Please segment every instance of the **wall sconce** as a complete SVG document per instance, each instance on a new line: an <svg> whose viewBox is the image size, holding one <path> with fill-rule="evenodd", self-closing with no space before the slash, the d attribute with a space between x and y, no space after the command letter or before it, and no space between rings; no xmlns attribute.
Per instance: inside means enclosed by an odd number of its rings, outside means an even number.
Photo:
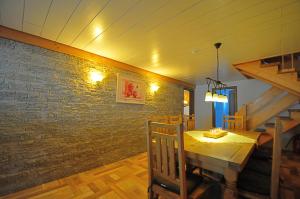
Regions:
<svg viewBox="0 0 300 199"><path fill-rule="evenodd" d="M150 87L151 91L154 92L158 91L159 87L156 83L152 83Z"/></svg>
<svg viewBox="0 0 300 199"><path fill-rule="evenodd" d="M100 82L104 79L104 75L100 72L96 70L91 70L90 73L90 77L91 83L95 83L94 84L98 82Z"/></svg>

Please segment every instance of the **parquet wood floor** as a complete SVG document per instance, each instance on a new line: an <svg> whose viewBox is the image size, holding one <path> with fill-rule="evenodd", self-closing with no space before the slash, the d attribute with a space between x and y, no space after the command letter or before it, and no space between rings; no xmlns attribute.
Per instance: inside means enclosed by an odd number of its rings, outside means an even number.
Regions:
<svg viewBox="0 0 300 199"><path fill-rule="evenodd" d="M81 198L88 199L92 199L96 198L101 199L147 199L147 187L148 183L147 170L147 153L143 153L136 156L107 165L74 175L47 183L11 194L0 198L7 199L29 198L34 199L70 199L68 198L77 199Z"/></svg>

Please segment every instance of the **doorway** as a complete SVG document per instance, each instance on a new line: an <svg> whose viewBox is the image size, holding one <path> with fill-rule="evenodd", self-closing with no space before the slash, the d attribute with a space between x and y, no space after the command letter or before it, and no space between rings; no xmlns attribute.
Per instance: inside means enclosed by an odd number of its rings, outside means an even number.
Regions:
<svg viewBox="0 0 300 199"><path fill-rule="evenodd" d="M213 102L212 107L212 115L213 127L218 128L222 128L223 126L223 120L224 116L229 115L234 115L237 110L237 87L235 86L231 87L225 87L221 89L213 89L213 92L215 92L218 94L226 95L228 99L228 103L217 102Z"/></svg>
<svg viewBox="0 0 300 199"><path fill-rule="evenodd" d="M183 115L190 115L194 114L194 91L190 89L184 89L184 100L183 98L184 106Z"/></svg>

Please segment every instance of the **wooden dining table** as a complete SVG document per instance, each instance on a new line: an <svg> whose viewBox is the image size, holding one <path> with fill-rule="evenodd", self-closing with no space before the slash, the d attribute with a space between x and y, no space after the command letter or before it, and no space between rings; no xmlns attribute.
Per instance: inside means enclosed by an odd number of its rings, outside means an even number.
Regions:
<svg viewBox="0 0 300 199"><path fill-rule="evenodd" d="M184 147L186 155L186 160L188 164L192 165L218 173L224 175L225 180L226 184L225 189L224 198L237 198L237 181L238 175L243 169L256 146L256 144L260 134L258 132L246 131L227 131L226 135L220 138L210 138L203 136L206 131L196 130L194 131L188 131L184 133Z"/></svg>

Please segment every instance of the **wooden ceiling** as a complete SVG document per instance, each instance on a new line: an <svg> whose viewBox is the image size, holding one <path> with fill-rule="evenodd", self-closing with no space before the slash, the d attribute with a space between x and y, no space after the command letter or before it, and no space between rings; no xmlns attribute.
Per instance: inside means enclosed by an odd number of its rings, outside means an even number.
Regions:
<svg viewBox="0 0 300 199"><path fill-rule="evenodd" d="M230 64L300 50L300 0L167 0L36 0L0 0L0 24L8 27L55 41L133 65L156 73L192 83L204 82L206 76L215 76L216 66L216 51L213 44L218 41L223 43L220 52L221 69L220 74L221 80L227 81L241 79L242 77Z"/></svg>

